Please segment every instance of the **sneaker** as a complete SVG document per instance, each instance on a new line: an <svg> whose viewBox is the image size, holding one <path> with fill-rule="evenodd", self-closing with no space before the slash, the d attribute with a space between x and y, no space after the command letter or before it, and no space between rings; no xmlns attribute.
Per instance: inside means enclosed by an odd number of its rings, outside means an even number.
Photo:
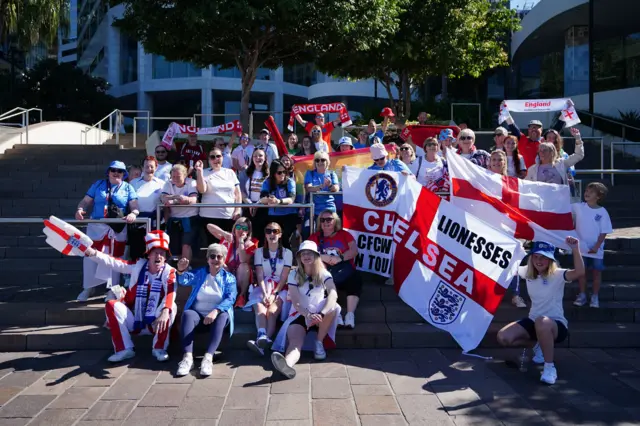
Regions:
<svg viewBox="0 0 640 426"><path fill-rule="evenodd" d="M557 379L557 372L555 366L551 365L545 365L544 369L541 375L540 381L547 384L551 385L555 384L555 383Z"/></svg>
<svg viewBox="0 0 640 426"><path fill-rule="evenodd" d="M580 293L577 297L573 304L576 306L584 306L587 302L587 298L585 293Z"/></svg>
<svg viewBox="0 0 640 426"><path fill-rule="evenodd" d="M238 295L234 307L239 308L244 308L244 307L246 304L246 299L244 295Z"/></svg>
<svg viewBox="0 0 640 426"><path fill-rule="evenodd" d="M343 327L345 324L341 315L337 315L337 326L339 327Z"/></svg>
<svg viewBox="0 0 640 426"><path fill-rule="evenodd" d="M591 297L590 303L590 307L593 308L599 308L599 296L595 294L594 293Z"/></svg>
<svg viewBox="0 0 640 426"><path fill-rule="evenodd" d="M86 288L77 296L76 300L79 302L85 302L92 296L93 292L93 288Z"/></svg>
<svg viewBox="0 0 640 426"><path fill-rule="evenodd" d="M272 340L268 338L269 337L265 334L260 334L255 342L257 346L263 350L266 349L272 345Z"/></svg>
<svg viewBox="0 0 640 426"><path fill-rule="evenodd" d="M347 327L353 329L355 328L355 316L353 312L349 312L345 315L344 322L345 327Z"/></svg>
<svg viewBox="0 0 640 426"><path fill-rule="evenodd" d="M213 361L209 357L205 356L202 361L200 367L200 375L204 377L210 376L212 374L213 370Z"/></svg>
<svg viewBox="0 0 640 426"><path fill-rule="evenodd" d="M296 370L288 365L285 358L281 353L277 352L273 352L271 355L271 360L273 365L275 369L289 379L293 379L296 375Z"/></svg>
<svg viewBox="0 0 640 426"><path fill-rule="evenodd" d="M264 356L264 349L260 348L256 341L252 340L248 340L250 341L247 341L247 345L250 350L260 355L260 356Z"/></svg>
<svg viewBox="0 0 640 426"><path fill-rule="evenodd" d="M155 357L158 362L165 362L169 360L169 356L166 350L160 349L153 349L151 354Z"/></svg>
<svg viewBox="0 0 640 426"><path fill-rule="evenodd" d="M536 343L533 348L533 354L534 354L532 359L535 364L544 364L544 358L543 353L539 344L537 343Z"/></svg>
<svg viewBox="0 0 640 426"><path fill-rule="evenodd" d="M326 352L323 346L323 342L317 341L315 343L314 358L317 360L322 360L326 359Z"/></svg>
<svg viewBox="0 0 640 426"><path fill-rule="evenodd" d="M527 308L527 306L523 298L519 295L515 295L512 299L512 304L518 308Z"/></svg>
<svg viewBox="0 0 640 426"><path fill-rule="evenodd" d="M178 368L176 372L176 376L181 377L185 376L189 374L193 366L193 359L192 357L188 358L184 357L178 364Z"/></svg>
<svg viewBox="0 0 640 426"><path fill-rule="evenodd" d="M109 362L114 363L120 362L134 357L135 353L133 349L124 349L126 350L119 351L115 353L111 356L108 359Z"/></svg>

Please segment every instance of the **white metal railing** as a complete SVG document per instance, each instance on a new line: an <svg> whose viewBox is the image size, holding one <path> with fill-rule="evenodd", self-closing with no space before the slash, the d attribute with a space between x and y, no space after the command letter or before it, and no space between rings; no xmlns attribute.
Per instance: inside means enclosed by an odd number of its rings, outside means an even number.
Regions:
<svg viewBox="0 0 640 426"><path fill-rule="evenodd" d="M85 127L85 129L81 131L81 144L87 145L87 133L94 130L94 141L96 145L100 143L98 142L102 129L103 125L108 119L108 132L115 136L117 146L120 146L119 136L120 138L120 129L122 122L123 114L136 113L136 114L141 113L146 114L145 118L149 119L150 113L148 110L125 110L115 109L93 125ZM135 125L135 119L138 117L134 117L134 127ZM134 134L134 143L135 141L135 132Z"/></svg>
<svg viewBox="0 0 640 426"><path fill-rule="evenodd" d="M26 109L21 107L17 107L1 115L0 116L0 122L12 118L17 117L21 117L22 124L18 127L24 127L25 142L28 146L29 142L29 136L30 114L31 112L35 111L39 113L39 122L42 123L42 109L38 108L30 108ZM10 125L14 125L17 123L6 123ZM20 138L20 144L22 144L22 135Z"/></svg>
<svg viewBox="0 0 640 426"><path fill-rule="evenodd" d="M145 141L149 139L151 132L150 133L151 123L152 120L173 120L171 121L180 120L189 120L189 126L195 126L195 116L187 117L154 117L148 116L146 117L134 117L133 120L134 131L133 142L133 147L137 147L137 120L147 120L146 131L146 139Z"/></svg>
<svg viewBox="0 0 640 426"><path fill-rule="evenodd" d="M634 130L640 132L640 128L629 125L616 120L601 116L602 115L593 114L586 111L580 110L579 114L583 114L591 117L591 122L592 136L595 132L595 119L606 121L617 125L621 127L622 133L622 137L623 141L626 141L626 129Z"/></svg>
<svg viewBox="0 0 640 426"><path fill-rule="evenodd" d="M199 126L197 121L198 117L222 117L231 116L240 117L240 113L235 113L231 114L193 114L192 121L193 125L197 127L205 127L204 126L201 122L201 125Z"/></svg>
<svg viewBox="0 0 640 426"><path fill-rule="evenodd" d="M611 143L610 169L613 170L615 169L615 146L633 146L637 147L640 146L640 144L636 143L637 142L619 141L611 141ZM611 178L611 183L613 187L615 184L615 177L612 173ZM623 152L624 154L624 150L623 148Z"/></svg>

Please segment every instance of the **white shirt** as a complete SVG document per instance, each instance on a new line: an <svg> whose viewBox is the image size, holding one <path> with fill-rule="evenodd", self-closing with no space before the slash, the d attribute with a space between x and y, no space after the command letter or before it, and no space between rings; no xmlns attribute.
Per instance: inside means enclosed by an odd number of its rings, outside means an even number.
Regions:
<svg viewBox="0 0 640 426"><path fill-rule="evenodd" d="M315 143L316 150L322 152L329 152L328 144L323 140L320 141Z"/></svg>
<svg viewBox="0 0 640 426"><path fill-rule="evenodd" d="M154 176L166 182L170 179L170 173L173 166L174 165L168 162L163 163L165 164L158 164L158 166L154 174Z"/></svg>
<svg viewBox="0 0 640 426"><path fill-rule="evenodd" d="M247 179L246 184L246 192L253 203L257 203L259 201L263 183L267 177L259 170L255 170L251 177Z"/></svg>
<svg viewBox="0 0 640 426"><path fill-rule="evenodd" d="M254 145L247 145L246 147L242 147L242 145L238 145L231 153L231 157L236 159L238 163L241 170L245 165L249 167L254 149Z"/></svg>
<svg viewBox="0 0 640 426"><path fill-rule="evenodd" d="M424 157L426 153L423 148L420 147L416 145L415 148L415 153L416 157Z"/></svg>
<svg viewBox="0 0 640 426"><path fill-rule="evenodd" d="M429 185L443 176L444 172L444 163L440 157L436 157L435 161L431 162L425 159L424 158L419 177L417 175L417 180L421 185L425 186Z"/></svg>
<svg viewBox="0 0 640 426"><path fill-rule="evenodd" d="M140 212L155 212L157 206L160 202L160 198L165 182L157 177L152 176L151 180L147 182L141 177L137 178L130 182L130 183L135 189L138 196L138 203Z"/></svg>
<svg viewBox="0 0 640 426"><path fill-rule="evenodd" d="M600 234L608 234L613 232L612 225L609 215L604 207L592 208L585 202L571 204L574 216L575 224L575 228L579 238L582 241L590 248L595 245ZM604 253L604 242L595 254L583 253L583 257L590 257L599 259L603 259Z"/></svg>
<svg viewBox="0 0 640 426"><path fill-rule="evenodd" d="M288 281L288 286L293 286L298 287L301 305L306 306L310 312L315 313L319 312L317 308L325 298L325 285L311 287L308 278L302 285L298 285L296 278L296 270L292 270L289 274ZM327 282L327 280L332 279L331 274L326 270L321 274L321 279L323 284ZM297 311L296 307L292 304L290 312L290 315Z"/></svg>
<svg viewBox="0 0 640 426"><path fill-rule="evenodd" d="M235 189L240 185L236 175L233 170L226 168L222 168L216 172L210 169L205 170L203 174L204 180L206 184L206 191L202 195L201 203L205 204L218 204L235 203ZM199 213L201 217L224 219L231 219L235 208L213 208L201 207Z"/></svg>
<svg viewBox="0 0 640 426"><path fill-rule="evenodd" d="M568 328L568 322L564 316L563 306L564 288L566 283L565 278L566 269L558 269L550 276L544 279L540 276L532 280L526 278L528 266L520 266L518 271L521 278L526 279L527 291L532 302L529 318L534 321L541 316L546 316L563 324Z"/></svg>
<svg viewBox="0 0 640 426"><path fill-rule="evenodd" d="M507 172L508 176L517 177L518 177L516 173L513 157L512 155L508 154L507 155ZM523 156L519 156L520 171L526 171L527 170L525 165Z"/></svg>
<svg viewBox="0 0 640 426"><path fill-rule="evenodd" d="M276 282L279 282L284 267L291 268L293 260L292 252L289 249L283 248L282 255L282 259L277 258L277 251L269 251L270 259L263 259L263 249L261 248L257 249L254 255L254 266L262 266L265 280L270 279ZM275 272L271 267L271 263L275 258Z"/></svg>
<svg viewBox="0 0 640 426"><path fill-rule="evenodd" d="M195 181L190 178L186 178L183 186L179 188L170 181L167 181L162 189L162 194L173 195L193 196L198 194ZM198 213L198 207L171 207L171 217L182 218L196 216Z"/></svg>
<svg viewBox="0 0 640 426"><path fill-rule="evenodd" d="M213 275L208 274L206 279L198 291L193 309L201 315L205 316L218 306L222 300L223 294L221 286L220 286Z"/></svg>
<svg viewBox="0 0 640 426"><path fill-rule="evenodd" d="M232 169L233 167L233 163L231 155L231 152L229 148L227 148L223 151L222 156L223 154L222 161L222 167Z"/></svg>

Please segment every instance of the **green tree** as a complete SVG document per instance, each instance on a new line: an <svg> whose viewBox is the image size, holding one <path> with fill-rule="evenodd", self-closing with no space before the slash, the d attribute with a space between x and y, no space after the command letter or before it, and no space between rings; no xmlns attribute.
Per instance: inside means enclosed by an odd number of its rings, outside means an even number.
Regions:
<svg viewBox="0 0 640 426"><path fill-rule="evenodd" d="M21 50L27 50L38 43L42 43L48 46L53 44L56 40L58 29L61 24L64 29L68 25L69 11L69 0L0 0L0 44L6 45L10 42L14 44Z"/></svg>
<svg viewBox="0 0 640 426"><path fill-rule="evenodd" d="M508 64L507 42L509 33L519 28L519 21L514 11L510 10L507 0L492 3L488 0L407 0L400 17L401 27L390 37L386 37L379 47L361 50L346 40L321 55L317 63L319 69L333 75L354 79L376 78L385 87L391 105L398 117L409 117L411 110L411 96L426 77L444 75L454 79L468 75L478 78L485 70ZM394 100L393 91L395 87L399 98Z"/></svg>
<svg viewBox="0 0 640 426"><path fill-rule="evenodd" d="M141 42L147 52L161 55L172 61L189 61L203 67L213 64L225 68L237 67L241 75L241 121L246 128L249 118L249 97L259 68L275 69L279 67L310 62L319 54L348 39L354 49L365 51L376 48L382 40L395 32L398 26L399 0L315 0L310 2L295 0L124 0L125 11L123 17L114 24Z"/></svg>
<svg viewBox="0 0 640 426"><path fill-rule="evenodd" d="M106 93L109 85L104 79L91 76L73 65L66 63L58 64L55 59L47 59L37 63L35 67L23 74L18 82L14 102L15 106L36 107L43 109L43 119L47 121L75 121L92 125L117 107L116 99Z"/></svg>

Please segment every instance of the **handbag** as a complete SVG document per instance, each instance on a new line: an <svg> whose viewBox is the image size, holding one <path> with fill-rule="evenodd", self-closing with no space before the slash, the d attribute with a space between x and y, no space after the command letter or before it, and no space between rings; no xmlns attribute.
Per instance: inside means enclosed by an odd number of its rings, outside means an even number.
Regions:
<svg viewBox="0 0 640 426"><path fill-rule="evenodd" d="M351 262L346 260L329 267L328 270L331 274L333 278L334 284L338 285L348 280L352 275L355 271L355 270Z"/></svg>
<svg viewBox="0 0 640 426"><path fill-rule="evenodd" d="M124 218L125 216L123 211L113 202L112 198L112 194L111 185L108 179L106 179L107 189L107 205L105 215L106 218ZM112 223L108 224L116 233L120 233L125 227L126 223L123 222L122 224Z"/></svg>

